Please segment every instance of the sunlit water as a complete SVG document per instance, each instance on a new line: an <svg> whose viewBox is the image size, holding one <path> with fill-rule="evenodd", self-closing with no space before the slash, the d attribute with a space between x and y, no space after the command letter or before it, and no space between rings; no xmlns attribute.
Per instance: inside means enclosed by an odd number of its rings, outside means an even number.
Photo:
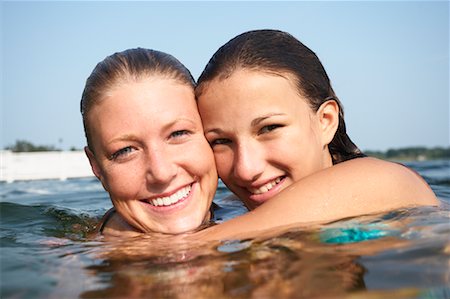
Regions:
<svg viewBox="0 0 450 299"><path fill-rule="evenodd" d="M276 236L241 241L215 242L207 244L187 242L181 237L147 236L119 241L107 241L100 237L94 238L88 237L98 220L111 205L106 193L95 179L82 179L62 181L33 181L0 184L1 240L1 275L0 280L1 298L368 298L450 298L450 161L411 162L407 165L418 171L429 183L442 202L442 207L399 210L385 214L348 219L308 230L302 229L280 232ZM216 219L225 220L245 212L241 205L223 199L229 192L221 185L215 200L222 208L216 214Z"/></svg>

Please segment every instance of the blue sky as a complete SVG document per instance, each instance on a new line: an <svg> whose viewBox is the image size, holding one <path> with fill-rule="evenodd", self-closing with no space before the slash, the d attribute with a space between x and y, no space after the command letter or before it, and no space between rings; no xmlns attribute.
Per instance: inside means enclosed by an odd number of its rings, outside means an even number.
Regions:
<svg viewBox="0 0 450 299"><path fill-rule="evenodd" d="M170 53L182 61L196 78L217 48L236 35L251 29L271 28L287 31L297 37L317 54L327 70L337 94L344 105L348 131L353 140L364 150L383 150L408 146L449 146L449 5L447 1L431 2L427 1L375 2L362 1L344 2L155 2L31 2L2 1L1 6L1 147L13 144L18 139L25 139L36 144L53 145L67 149L73 146L83 148L85 142L79 110L79 101L86 79L96 64L109 54L129 48L140 47L154 48Z"/></svg>

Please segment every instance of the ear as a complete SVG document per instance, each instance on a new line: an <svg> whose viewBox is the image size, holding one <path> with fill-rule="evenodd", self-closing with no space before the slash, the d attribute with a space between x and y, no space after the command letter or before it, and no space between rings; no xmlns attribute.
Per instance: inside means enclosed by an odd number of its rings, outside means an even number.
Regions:
<svg viewBox="0 0 450 299"><path fill-rule="evenodd" d="M102 182L103 186L105 186L104 182L103 181L103 176L102 171L97 161L93 152L86 146L84 149L85 153L88 158L92 170L95 176Z"/></svg>
<svg viewBox="0 0 450 299"><path fill-rule="evenodd" d="M331 142L335 135L338 127L339 121L339 106L335 100L328 100L321 105L316 113L319 121L319 125L322 133L322 142L323 146L327 146Z"/></svg>

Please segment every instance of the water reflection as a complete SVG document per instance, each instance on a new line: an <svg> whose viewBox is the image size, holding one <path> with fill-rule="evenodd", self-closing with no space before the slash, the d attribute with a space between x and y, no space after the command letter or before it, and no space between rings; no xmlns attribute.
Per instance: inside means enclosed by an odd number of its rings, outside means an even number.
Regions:
<svg viewBox="0 0 450 299"><path fill-rule="evenodd" d="M373 254L387 247L400 248L408 245L407 241L394 238L387 238L350 244L323 244L318 237L319 230L307 231L289 232L275 238L266 239L237 241L224 243L219 242L205 244L200 242L196 244L180 237L162 239L149 236L138 238L107 242L103 245L98 257L102 259L102 263L90 266L86 269L93 277L103 277L103 288L82 292L80 298L143 298L147 297L158 298L295 298L332 297L366 290L364 276L367 270L358 260L361 255Z"/></svg>
<svg viewBox="0 0 450 299"><path fill-rule="evenodd" d="M413 167L426 178L442 202L441 208L426 207L394 211L384 214L349 219L314 228L270 231L256 239L222 242L194 242L183 237L151 236L111 241L100 237L91 240L88 236L106 210L110 208L110 201L98 182L93 180L44 181L16 182L12 184L0 184L0 264L1 268L0 293L2 298L238 298L450 298L450 214L449 161L413 163ZM242 213L241 207L223 199L229 192L222 188L216 201L223 208L218 211L216 220L223 221Z"/></svg>

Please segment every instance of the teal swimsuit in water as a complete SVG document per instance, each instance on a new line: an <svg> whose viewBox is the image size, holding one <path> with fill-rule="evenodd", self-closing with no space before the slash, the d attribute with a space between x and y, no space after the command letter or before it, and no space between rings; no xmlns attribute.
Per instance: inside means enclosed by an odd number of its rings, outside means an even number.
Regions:
<svg viewBox="0 0 450 299"><path fill-rule="evenodd" d="M353 223L348 223L340 227L323 228L320 233L319 237L320 241L324 243L339 244L343 244L359 242L370 240L378 239L387 236L392 236L399 235L399 232L393 229L389 229L388 225L377 223L364 224L351 221ZM417 176L421 177L416 171L400 163L396 163L405 167L414 172Z"/></svg>
<svg viewBox="0 0 450 299"><path fill-rule="evenodd" d="M343 244L359 242L378 239L383 237L390 236L398 236L400 232L396 230L389 227L389 225L380 223L370 223L368 224L358 223L355 221L348 221L350 222L339 227L322 228L319 234L319 238L321 242L325 243L334 244Z"/></svg>

